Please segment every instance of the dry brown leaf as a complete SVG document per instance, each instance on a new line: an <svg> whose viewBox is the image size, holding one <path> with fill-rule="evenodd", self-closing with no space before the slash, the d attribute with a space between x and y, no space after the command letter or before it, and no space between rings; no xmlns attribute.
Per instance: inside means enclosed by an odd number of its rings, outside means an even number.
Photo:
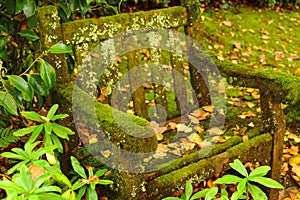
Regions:
<svg viewBox="0 0 300 200"><path fill-rule="evenodd" d="M196 117L192 115L188 115L188 117L193 124L199 124L199 119Z"/></svg>
<svg viewBox="0 0 300 200"><path fill-rule="evenodd" d="M209 134L209 136L218 136L222 134L223 134L223 133L222 129L221 129L217 127L214 127L208 130Z"/></svg>
<svg viewBox="0 0 300 200"><path fill-rule="evenodd" d="M298 166L300 166L300 155L294 155L296 156L292 156L289 160L289 164L293 167Z"/></svg>
<svg viewBox="0 0 300 200"><path fill-rule="evenodd" d="M176 125L177 131L182 132L183 132L187 133L192 132L192 128L187 126L184 124L178 124Z"/></svg>
<svg viewBox="0 0 300 200"><path fill-rule="evenodd" d="M169 122L169 124L167 125L169 125L171 130L175 130L176 128L176 126L177 124L173 122Z"/></svg>
<svg viewBox="0 0 300 200"><path fill-rule="evenodd" d="M223 21L222 24L226 26L231 27L233 24L233 22L231 21Z"/></svg>
<svg viewBox="0 0 300 200"><path fill-rule="evenodd" d="M163 144L159 143L157 147L157 151L162 152L168 152L169 150L166 144Z"/></svg>
<svg viewBox="0 0 300 200"><path fill-rule="evenodd" d="M204 148L209 147L213 144L212 143L207 141L202 142L199 146L201 147L199 148Z"/></svg>
<svg viewBox="0 0 300 200"><path fill-rule="evenodd" d="M33 181L39 176L44 173L44 168L42 167L37 166L33 164L32 163L29 167L29 171Z"/></svg>
<svg viewBox="0 0 300 200"><path fill-rule="evenodd" d="M196 133L191 133L193 134L190 134L187 138L189 141L197 144L200 145L202 141L201 137Z"/></svg>
<svg viewBox="0 0 300 200"><path fill-rule="evenodd" d="M201 133L205 130L204 129L202 126L198 125L193 128L199 133Z"/></svg>
<svg viewBox="0 0 300 200"><path fill-rule="evenodd" d="M144 54L148 59L150 56L150 54L148 50L146 49L142 49L141 48L140 53Z"/></svg>
<svg viewBox="0 0 300 200"><path fill-rule="evenodd" d="M93 137L89 138L88 142L89 144L93 144L98 142L98 139L96 137Z"/></svg>
<svg viewBox="0 0 300 200"><path fill-rule="evenodd" d="M256 116L256 114L255 113L251 111L246 111L248 112L244 112L240 115L237 116L241 119L252 118Z"/></svg>
<svg viewBox="0 0 300 200"><path fill-rule="evenodd" d="M180 149L183 151L186 151L194 149L195 145L195 143L190 142L186 139L185 138L181 138L180 141L181 141L180 145Z"/></svg>
<svg viewBox="0 0 300 200"><path fill-rule="evenodd" d="M178 156L182 156L180 149L173 149L175 150L171 150L170 153L171 153Z"/></svg>
<svg viewBox="0 0 300 200"><path fill-rule="evenodd" d="M233 42L233 46L238 49L241 50L242 50L241 43L239 42Z"/></svg>
<svg viewBox="0 0 300 200"><path fill-rule="evenodd" d="M111 152L109 149L107 150L103 150L100 152L102 156L105 156L103 157L108 158L110 156Z"/></svg>
<svg viewBox="0 0 300 200"><path fill-rule="evenodd" d="M208 112L212 113L213 109L213 106L209 105L201 107L207 112Z"/></svg>
<svg viewBox="0 0 300 200"><path fill-rule="evenodd" d="M153 158L157 158L161 159L165 157L166 155L167 157L167 154L163 152L156 152L153 156Z"/></svg>
<svg viewBox="0 0 300 200"><path fill-rule="evenodd" d="M300 75L300 68L297 68L294 73L296 75Z"/></svg>

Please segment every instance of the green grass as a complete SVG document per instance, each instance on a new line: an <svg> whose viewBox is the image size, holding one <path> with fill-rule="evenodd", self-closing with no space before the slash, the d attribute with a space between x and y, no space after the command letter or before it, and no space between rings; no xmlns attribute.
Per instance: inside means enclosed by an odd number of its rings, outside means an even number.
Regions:
<svg viewBox="0 0 300 200"><path fill-rule="evenodd" d="M294 73L296 69L300 67L300 60L291 59L292 54L300 55L300 14L295 11L286 11L278 12L269 9L255 10L252 8L237 7L239 8L233 8L216 12L210 9L203 13L202 17L204 28L203 40L201 42L204 48L212 50L218 54L221 58L233 60L231 55L236 54L235 62L255 68L272 68L279 71L284 71L290 73ZM225 25L223 21L228 21L232 22L232 26ZM240 45L240 48L234 48L234 44ZM276 54L279 56L275 59Z"/></svg>

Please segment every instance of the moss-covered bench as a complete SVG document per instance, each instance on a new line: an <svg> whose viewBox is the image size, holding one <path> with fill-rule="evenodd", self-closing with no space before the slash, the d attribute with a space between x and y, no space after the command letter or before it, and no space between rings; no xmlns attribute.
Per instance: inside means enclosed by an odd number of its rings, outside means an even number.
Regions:
<svg viewBox="0 0 300 200"><path fill-rule="evenodd" d="M248 161L271 165L272 169L270 177L279 181L280 174L283 139L285 128L285 117L280 103L295 102L300 100L299 79L291 75L268 70L252 70L245 66L233 65L228 61L219 61L212 53L209 57L196 43L201 40L201 24L197 20L200 15L198 1L182 0L182 6L144 12L81 20L60 24L56 8L51 6L39 8L37 14L42 48L46 49L58 42L64 42L74 49L73 57L80 66L78 75L71 78L65 56L49 55L46 59L56 66L58 84L52 94L52 101L61 104L65 111L72 112L77 130L84 145L79 148L74 148L79 144L76 137L65 147L84 164L99 167L107 166L112 168L111 178L115 180L115 184L105 189L111 199L160 199L173 193L184 185L186 181L199 182L206 180L229 168L227 164L237 158L244 163ZM224 105L225 93L205 77L213 76L218 71L207 71L207 67L216 65L222 76L233 85L255 88L259 89L262 120L247 132L247 140L241 135L234 136L224 142L185 152L184 154L176 157L169 156L170 162L166 162L164 156L154 159L155 151L161 147L154 130L149 124L149 120L163 124L165 119L171 122L174 117L177 124L183 124L191 112L204 105ZM172 30L167 38L176 31L182 34L172 38L181 38L170 47L175 51L144 45L151 43L151 36L147 37L148 29L134 39L129 35L142 28L151 28ZM222 127L225 114L222 106L214 109L224 113L211 113L210 123L218 127ZM186 52L186 60L181 58L180 52L176 50L176 46L181 46ZM268 199L278 199L278 191L270 190ZM163 44L165 31L162 35L153 36ZM176 139L178 132L174 137L174 127L170 132L170 140ZM98 73L103 74L100 81L93 76ZM110 38L121 42L109 44ZM147 84L137 85L142 80L148 80ZM110 65L104 71L101 64ZM121 55L114 55L117 48ZM191 133L182 129L181 134ZM115 62L109 61L116 56ZM136 115L125 113L130 111ZM106 54L100 54L106 49ZM197 63L202 64L197 69ZM154 63L162 66L150 65ZM96 66L100 65L100 72ZM119 86L118 91L114 86ZM125 35L120 34L126 31Z"/></svg>

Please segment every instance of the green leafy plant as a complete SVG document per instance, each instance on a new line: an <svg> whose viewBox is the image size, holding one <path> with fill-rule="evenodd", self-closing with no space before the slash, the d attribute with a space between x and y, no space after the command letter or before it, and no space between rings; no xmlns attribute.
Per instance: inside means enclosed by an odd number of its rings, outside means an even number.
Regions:
<svg viewBox="0 0 300 200"><path fill-rule="evenodd" d="M237 191L232 195L231 199L238 199L244 195L242 194L246 194L246 199L249 199L249 193L250 193L253 199L256 200L267 200L267 197L265 193L257 186L252 183L257 183L269 188L274 188L283 189L283 186L281 184L270 178L264 177L270 170L270 166L261 166L255 169L249 174L248 173L246 169L240 161L236 159L234 162L229 164L231 168L232 168L244 177L245 178L241 178L237 176L233 175L226 175L221 178L220 178L213 183L218 184L229 184L238 183L237 187Z"/></svg>
<svg viewBox="0 0 300 200"><path fill-rule="evenodd" d="M46 116L42 116L37 113L33 111L24 111L20 113L26 118L40 123L41 124L28 127L15 131L13 135L20 137L32 133L27 142L32 142L44 131L44 136L43 138L45 147L50 147L54 145L57 147L58 152L63 153L63 146L59 138L69 140L69 135L76 134L72 130L68 128L58 124L53 121L63 119L69 116L66 114L59 114L55 115L58 108L58 104L54 104L50 109ZM54 152L51 151L46 154L48 160L51 164L55 164L56 160L54 156Z"/></svg>
<svg viewBox="0 0 300 200"><path fill-rule="evenodd" d="M54 151L52 150L56 148L56 146L51 146L43 148L41 148L41 147L36 150L34 150L40 142L40 141L33 143L30 142L32 141L27 141L24 146L24 150L20 148L14 148L10 150L13 152L5 152L1 154L0 155L7 158L19 160L19 162L8 170L6 174L11 174L17 170L23 165L28 165L33 164L37 166L43 166L49 164L44 160L40 160L40 157L48 152Z"/></svg>
<svg viewBox="0 0 300 200"><path fill-rule="evenodd" d="M100 179L99 177L103 176L107 170L108 169L101 169L94 173L92 167L88 167L88 173L86 173L84 169L76 158L72 156L71 159L71 163L74 170L80 177L74 184L72 188L74 190L79 190L76 200L80 200L86 192L86 199L89 200L93 200L98 199L98 196L96 192L95 188L97 184L106 185L113 184L113 181Z"/></svg>
<svg viewBox="0 0 300 200"><path fill-rule="evenodd" d="M243 165L240 160L236 159L234 162L229 164L231 168L241 174L244 178L239 177L234 175L225 175L214 182L214 184L231 184L238 183L237 187L237 191L233 193L230 199L232 200L243 199L249 199L249 192L254 200L267 200L266 194L258 187L251 182L258 183L269 188L274 188L283 189L282 185L274 180L264 177L270 170L270 166L261 166L255 169L249 174L246 169ZM192 195L193 189L191 182L187 180L185 189L185 193L180 196L182 197L167 197L162 200L192 200L201 198L205 198L207 200L215 199L218 192L218 187L207 188L196 193ZM221 191L221 200L227 200L229 199L227 191L223 188Z"/></svg>
<svg viewBox="0 0 300 200"><path fill-rule="evenodd" d="M34 180L25 164L20 165L20 173L14 174L11 180L4 179L0 181L0 188L5 190L7 195L7 200L11 199L16 200L27 200L40 199L63 200L67 199L61 196L62 190L57 186L52 185L50 181L51 177L50 173L44 173L35 178Z"/></svg>
<svg viewBox="0 0 300 200"><path fill-rule="evenodd" d="M71 53L71 49L62 43L58 43L50 47L50 49L42 54L32 62L29 66L22 74L18 75L6 75L2 67L2 63L0 59L0 70L2 74L0 76L0 106L3 106L5 110L9 113L13 115L18 116L18 108L23 108L23 100L31 104L35 93L38 100L42 97L48 95L50 90L54 87L56 78L56 74L55 70L49 63L42 59L43 56L49 53L62 54L67 53ZM26 73L37 63L39 63L39 73ZM26 80L22 77L22 76L26 76Z"/></svg>

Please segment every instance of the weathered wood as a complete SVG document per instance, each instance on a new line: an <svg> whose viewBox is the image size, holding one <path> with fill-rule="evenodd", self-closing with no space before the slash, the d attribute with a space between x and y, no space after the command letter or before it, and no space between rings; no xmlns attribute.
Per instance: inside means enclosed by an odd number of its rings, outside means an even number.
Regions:
<svg viewBox="0 0 300 200"><path fill-rule="evenodd" d="M63 38L61 30L61 27L58 14L56 7L52 6L46 6L37 9L36 17L39 29L40 40L41 48L44 51L48 50L51 46L59 42L63 42ZM68 71L68 67L66 63L66 59L65 55L50 54L49 52L49 55L43 58L56 68L56 78L57 84L62 84L71 81L69 72Z"/></svg>
<svg viewBox="0 0 300 200"><path fill-rule="evenodd" d="M135 87L145 75L142 72L138 67L140 63L139 60L139 51L135 50L128 55L128 65L130 85L131 85L130 89L134 91L132 91L132 96L134 108L134 112L139 116L143 117L144 118L148 118L148 114L147 107L145 101L145 91L143 87L144 86Z"/></svg>
<svg viewBox="0 0 300 200"><path fill-rule="evenodd" d="M284 139L284 135L286 127L285 116L281 107L281 103L275 100L273 96L273 92L264 90L263 91L263 87L260 91L261 97L261 106L264 128L264 132L272 134L272 142L271 165L271 171L269 177L277 181L280 181L280 177L282 164L283 147ZM279 189L270 189L268 195L270 200L277 200L279 195Z"/></svg>

